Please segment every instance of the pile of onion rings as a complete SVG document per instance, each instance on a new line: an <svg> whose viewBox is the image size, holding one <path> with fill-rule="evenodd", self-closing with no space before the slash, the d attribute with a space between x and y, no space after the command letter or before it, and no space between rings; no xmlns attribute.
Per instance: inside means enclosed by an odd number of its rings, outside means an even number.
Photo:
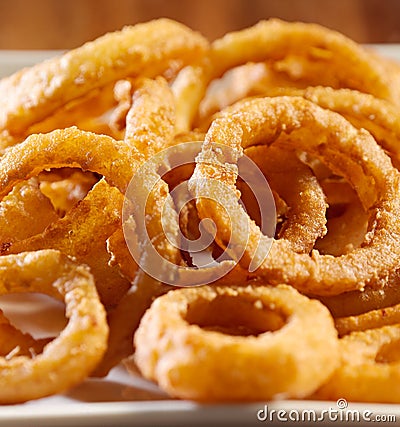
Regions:
<svg viewBox="0 0 400 427"><path fill-rule="evenodd" d="M123 360L129 373L154 381L173 398L210 402L245 402L274 399L317 398L400 403L397 381L399 370L398 348L400 324L400 149L400 66L338 33L314 24L292 23L271 19L211 42L182 24L164 18L109 33L76 49L0 80L0 271L1 293L39 292L64 302L68 324L57 337L38 338L16 327L0 310L1 404L17 403L66 391L91 375L102 377Z"/></svg>

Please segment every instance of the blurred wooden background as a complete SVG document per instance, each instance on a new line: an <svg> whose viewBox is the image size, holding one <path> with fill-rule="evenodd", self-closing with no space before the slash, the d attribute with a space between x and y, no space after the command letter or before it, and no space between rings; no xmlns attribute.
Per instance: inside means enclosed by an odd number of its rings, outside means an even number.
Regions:
<svg viewBox="0 0 400 427"><path fill-rule="evenodd" d="M106 32L116 30L127 24L133 24L164 16L178 20L201 32L211 40L231 30L240 29L253 24L259 20L271 17L278 17L289 21L296 20L318 23L340 31L361 43L400 42L400 0L394 0L68 0L0 0L0 49L62 49L73 48Z"/></svg>

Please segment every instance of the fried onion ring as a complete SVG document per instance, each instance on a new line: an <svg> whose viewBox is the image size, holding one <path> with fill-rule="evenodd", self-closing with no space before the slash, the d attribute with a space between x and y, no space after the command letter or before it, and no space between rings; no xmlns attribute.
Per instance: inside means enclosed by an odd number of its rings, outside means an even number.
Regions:
<svg viewBox="0 0 400 427"><path fill-rule="evenodd" d="M143 160L143 155L133 147L129 147L122 141L117 141L108 136L82 131L75 127L64 129L59 129L46 134L35 134L28 137L24 142L10 148L5 155L0 158L0 196L5 196L15 184L23 180L37 175L41 172L48 169L66 167L76 167L98 173L104 176L107 181L124 193L129 182L138 166Z"/></svg>
<svg viewBox="0 0 400 427"><path fill-rule="evenodd" d="M217 226L217 242L223 249L230 238L234 242L227 250L233 258L244 250L244 254L239 261L243 267L253 270L273 283L287 283L306 293L318 295L333 295L352 290L363 289L366 284L380 285L379 281L386 279L390 271L397 267L400 233L399 224L396 218L400 208L398 171L392 166L389 158L366 131L356 129L340 115L323 109L308 101L298 97L257 98L240 103L215 120L206 136L202 151L198 157L195 171L190 181L191 190L197 199L197 208L202 218L211 218ZM266 245L271 242L248 217L237 201L235 164L242 155L243 149L258 143L271 143L282 131L293 136L292 145L313 155L326 162L333 172L346 178L356 191L364 207L369 213L368 238L362 247L339 257L321 255L314 250L310 256L292 252L287 241L282 239L274 241L267 257ZM240 235L232 235L225 221L221 206L226 210L229 206L231 222L245 231ZM226 185L225 192L218 194L218 204L212 199L222 182Z"/></svg>
<svg viewBox="0 0 400 427"><path fill-rule="evenodd" d="M208 43L204 37L183 25L168 19L160 19L126 28L120 31L107 34L59 57L44 62L16 73L0 82L0 130L6 129L13 134L24 133L29 126L43 119L57 109L73 99L83 96L91 90L128 76L154 76L159 75L178 65L182 66L192 62L207 51Z"/></svg>
<svg viewBox="0 0 400 427"><path fill-rule="evenodd" d="M294 288L282 285L275 287L208 287L178 289L156 299L149 310L145 314L135 335L135 360L144 377L155 380L163 390L176 397L209 402L267 400L279 397L299 397L306 396L327 379L337 364L338 340L329 314L322 305L301 295Z"/></svg>
<svg viewBox="0 0 400 427"><path fill-rule="evenodd" d="M294 79L299 79L304 75L311 74L315 80L314 85L321 84L338 88L347 87L371 94L379 98L387 99L396 104L400 101L399 92L393 72L389 73L380 62L377 55L371 53L363 47L339 33L314 24L295 22L289 23L274 18L267 21L262 21L247 29L227 34L223 37L213 42L210 55L213 66L213 76L220 76L227 70L250 61L257 62L268 60L278 63L291 58L301 58L304 64L311 64L318 67L317 72L309 73L306 67L295 67L301 72L293 75ZM325 82L320 81L325 78Z"/></svg>
<svg viewBox="0 0 400 427"><path fill-rule="evenodd" d="M87 268L76 264L54 249L0 257L0 293L19 292L37 292L63 299L66 305L66 315L69 321L66 327L60 335L44 347L43 352L32 359L26 356L18 356L7 359L0 357L0 402L10 404L39 398L63 391L83 381L99 363L106 348L108 331L104 309L99 300L93 279Z"/></svg>
<svg viewBox="0 0 400 427"><path fill-rule="evenodd" d="M317 398L332 399L344 398L350 401L400 403L400 364L399 360L400 338L400 325L396 324L362 332L355 332L340 339L341 359L341 364L328 381L316 394Z"/></svg>

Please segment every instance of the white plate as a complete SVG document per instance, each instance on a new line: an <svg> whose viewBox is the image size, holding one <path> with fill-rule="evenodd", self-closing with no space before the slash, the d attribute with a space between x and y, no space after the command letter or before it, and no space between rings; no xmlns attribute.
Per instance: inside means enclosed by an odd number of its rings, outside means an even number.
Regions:
<svg viewBox="0 0 400 427"><path fill-rule="evenodd" d="M7 76L20 69L24 67L30 66L40 62L51 57L58 55L62 53L62 51L48 50L50 51L26 51L10 50L8 51L0 51L0 78Z"/></svg>
<svg viewBox="0 0 400 427"><path fill-rule="evenodd" d="M336 402L296 401L278 401L265 403L222 405L201 405L184 401L170 400L152 384L128 374L122 366L117 366L105 379L90 379L67 393L18 405L0 406L0 426L21 427L113 426L117 427L130 426L224 426L297 425L299 419L311 420L315 417L315 423L322 425L349 425L351 420L355 420L354 424L360 426L380 421L392 425L400 425L400 405L360 404L351 403L341 410ZM30 325L29 331L38 336L44 335L43 326L40 321L43 316L43 304L48 302L36 296L27 297L23 305L13 297L1 297L0 306L6 313L11 313L12 320L18 326ZM0 77L4 77L21 68L36 63L60 53L59 51L0 51ZM59 305L51 305L46 314L46 326L50 316L54 320L50 323L57 329L64 324ZM400 45L372 45L384 54L400 61ZM305 422L308 426L314 422Z"/></svg>

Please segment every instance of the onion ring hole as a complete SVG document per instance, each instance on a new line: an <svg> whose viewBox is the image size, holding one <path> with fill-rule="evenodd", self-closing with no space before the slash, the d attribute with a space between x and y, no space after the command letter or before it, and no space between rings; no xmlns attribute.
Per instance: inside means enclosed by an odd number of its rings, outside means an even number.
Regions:
<svg viewBox="0 0 400 427"><path fill-rule="evenodd" d="M211 301L200 299L192 303L188 307L185 319L189 324L198 326L205 330L218 332L230 335L241 336L257 336L266 332L273 332L283 327L287 320L285 315L272 307L267 307L258 299L254 300L246 298L239 298L232 296L224 295L220 295Z"/></svg>
<svg viewBox="0 0 400 427"><path fill-rule="evenodd" d="M65 327L67 323L67 319L65 315L65 303L57 299L41 293L31 293L11 294L0 295L0 308L13 325L25 332L29 333L36 338L40 338L58 335Z"/></svg>

